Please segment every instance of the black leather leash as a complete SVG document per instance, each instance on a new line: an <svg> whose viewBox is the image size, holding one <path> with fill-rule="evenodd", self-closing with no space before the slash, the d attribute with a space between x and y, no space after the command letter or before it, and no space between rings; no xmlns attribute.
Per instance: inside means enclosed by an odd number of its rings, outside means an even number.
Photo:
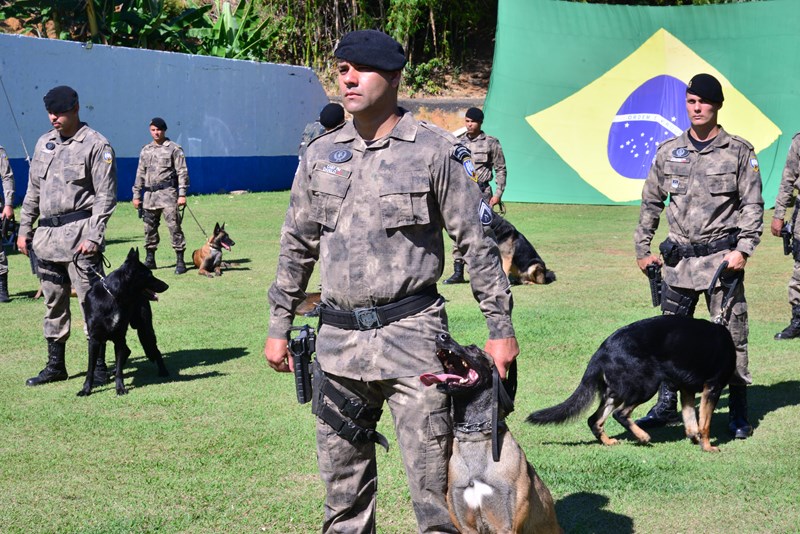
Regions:
<svg viewBox="0 0 800 534"><path fill-rule="evenodd" d="M492 457L494 462L498 462L500 458L500 451L499 432L500 428L507 430L504 420L499 418L499 411L501 407L507 415L514 411L514 398L516 391L516 380L517 366L515 359L507 371L507 379L509 384L512 384L512 390L510 394L503 382L496 367L493 368L493 378L492 391L493 395L491 436L492 440Z"/></svg>

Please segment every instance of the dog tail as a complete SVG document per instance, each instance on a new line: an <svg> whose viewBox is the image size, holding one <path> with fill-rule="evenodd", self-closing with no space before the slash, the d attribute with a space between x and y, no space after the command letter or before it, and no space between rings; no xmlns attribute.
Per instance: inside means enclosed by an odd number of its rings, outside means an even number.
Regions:
<svg viewBox="0 0 800 534"><path fill-rule="evenodd" d="M578 417L595 399L599 388L599 382L603 379L600 367L594 364L593 357L580 383L574 392L564 401L560 404L531 413L525 420L529 423L538 425L556 423L563 423Z"/></svg>

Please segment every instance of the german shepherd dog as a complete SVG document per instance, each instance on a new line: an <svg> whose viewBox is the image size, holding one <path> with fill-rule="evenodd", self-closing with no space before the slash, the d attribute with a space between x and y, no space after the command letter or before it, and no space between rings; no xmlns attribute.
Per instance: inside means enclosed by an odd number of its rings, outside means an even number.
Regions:
<svg viewBox="0 0 800 534"><path fill-rule="evenodd" d="M494 233L500 251L503 269L510 281L519 284L548 284L556 280L556 276L554 272L547 269L544 261L533 246L524 235L520 232L508 221L498 214L493 212L493 218L490 226Z"/></svg>
<svg viewBox="0 0 800 534"><path fill-rule="evenodd" d="M198 274L211 278L215 275L222 276L222 268L229 268L228 264L222 261L222 249L230 251L235 244L225 229L225 224L220 225L216 223L212 234L202 248L193 251L192 257L194 265L199 269Z"/></svg>
<svg viewBox="0 0 800 534"><path fill-rule="evenodd" d="M78 392L78 396L90 396L93 385L95 368L98 357L105 354L105 346L108 341L113 341L115 350L115 383L117 395L127 394L122 377L122 370L131 352L126 343L126 335L129 325L137 330L138 336L147 357L158 366L159 376L168 376L169 374L157 345L157 341L152 322L152 312L150 302L159 300L157 294L166 291L169 286L164 282L154 277L151 271L140 262L138 249L132 248L121 266L103 279L97 280L91 287L86 296L84 305L88 338L88 365L86 379L82 389Z"/></svg>
<svg viewBox="0 0 800 534"><path fill-rule="evenodd" d="M494 362L488 354L474 345L462 347L445 332L436 337L437 356L445 369L443 374L424 374L419 379L426 385L433 385L451 396L455 430L452 453L448 466L448 485L446 499L452 522L461 533L517 533L556 534L562 532L557 522L554 503L550 492L526 458L524 452L503 423L499 435L499 461L493 461L491 429L493 409L498 408L497 420L502 421L510 410L496 401L493 391ZM505 386L506 391L516 389L515 374L510 374Z"/></svg>
<svg viewBox="0 0 800 534"><path fill-rule="evenodd" d="M729 332L724 326L701 319L671 315L664 315L641 320L621 328L606 339L591 358L580 384L568 399L556 406L531 413L526 420L533 424L561 423L579 416L599 392L600 400L599 407L588 419L589 427L596 438L605 445L615 445L617 440L608 437L604 430L605 421L610 414L642 444L648 444L651 437L631 420L631 414L636 407L652 398L663 381L681 391L682 414L686 435L704 451L717 452L719 447L710 446L709 435L711 418L721 393L734 372L736 359L735 347ZM695 395L702 391L699 413L699 426L695 410Z"/></svg>

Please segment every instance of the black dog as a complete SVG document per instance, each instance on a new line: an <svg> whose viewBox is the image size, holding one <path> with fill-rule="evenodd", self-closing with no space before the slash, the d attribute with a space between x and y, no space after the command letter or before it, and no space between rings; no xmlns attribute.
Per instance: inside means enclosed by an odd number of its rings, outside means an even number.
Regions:
<svg viewBox="0 0 800 534"><path fill-rule="evenodd" d="M441 374L425 374L419 377L425 385L433 385L451 396L452 402L454 429L453 449L448 466L448 485L446 497L451 519L460 532L510 532L532 534L557 534L561 532L556 516L552 496L503 421L507 413L513 410L513 393L516 389L516 373L511 371L505 385L496 378L496 387L505 391L508 397L495 396L494 362L488 354L474 345L463 347L443 332L436 337L437 356L446 371ZM492 435L494 427L498 430L496 451Z"/></svg>
<svg viewBox="0 0 800 534"><path fill-rule="evenodd" d="M548 284L556 280L556 276L554 272L547 269L544 261L527 238L508 221L497 213L493 213L493 218L490 226L495 236L501 256L503 269L506 275L512 283L533 284Z"/></svg>
<svg viewBox="0 0 800 534"><path fill-rule="evenodd" d="M78 392L78 396L88 396L93 388L95 366L99 357L104 357L106 341L113 341L115 349L115 382L117 395L123 395L127 393L122 381L122 370L131 352L126 343L126 335L129 325L137 330L139 339L149 360L154 361L158 367L160 377L169 375L158 347L152 321L151 300L158 300L157 294L166 291L169 286L153 276L152 272L140 262L138 249L132 248L121 266L106 277L95 282L87 293L84 306L89 339L88 369L83 388Z"/></svg>
<svg viewBox="0 0 800 534"><path fill-rule="evenodd" d="M531 413L526 421L535 424L560 423L576 417L593 401L598 392L600 396L599 408L587 421L593 433L604 445L614 445L618 441L608 437L604 430L604 423L610 414L643 444L649 443L651 437L629 418L634 409L655 395L661 382L666 382L681 391L682 413L686 434L694 443L699 443L704 451L717 452L719 448L710 446L709 433L711 418L721 393L734 372L736 359L735 347L729 332L724 326L704 320L689 317L664 315L638 321L619 329L605 340L590 360L580 384L571 396L559 405ZM699 414L699 427L695 409L695 395L702 391Z"/></svg>

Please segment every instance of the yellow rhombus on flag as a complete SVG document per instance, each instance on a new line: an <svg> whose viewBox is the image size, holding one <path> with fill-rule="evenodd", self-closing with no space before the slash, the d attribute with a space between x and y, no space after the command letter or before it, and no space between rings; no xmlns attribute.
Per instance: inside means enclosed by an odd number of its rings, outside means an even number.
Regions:
<svg viewBox="0 0 800 534"><path fill-rule="evenodd" d="M644 179L622 176L609 161L609 138L611 126L620 120L616 114L628 97L646 81L660 76L669 75L685 83L698 73L713 74L722 84L725 97L724 105L719 114L719 120L728 132L743 137L753 144L757 153L771 145L781 133L778 127L741 93L718 71L679 40L662 28L655 33L638 49L602 76L571 96L552 106L525 118L533 128L582 179L613 201L622 202L640 199ZM660 117L654 119L675 137L681 130L675 126L676 118L686 121L684 107L679 111L684 117ZM646 154L642 151L641 156L652 161L655 154L651 144ZM641 120L654 120L651 115Z"/></svg>

